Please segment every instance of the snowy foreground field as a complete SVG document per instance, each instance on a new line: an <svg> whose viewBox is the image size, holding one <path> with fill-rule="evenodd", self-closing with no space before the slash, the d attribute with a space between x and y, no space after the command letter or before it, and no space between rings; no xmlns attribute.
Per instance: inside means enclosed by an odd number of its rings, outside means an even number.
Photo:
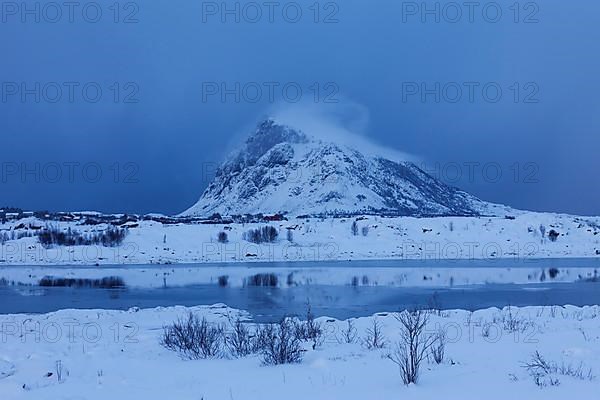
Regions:
<svg viewBox="0 0 600 400"><path fill-rule="evenodd" d="M160 345L163 327L191 312L213 324L223 324L226 336L232 332L231 320L249 315L220 305L188 308L180 307L122 311L98 310L66 310L43 315L0 315L0 399L104 399L109 398L162 399L385 399L400 398L423 399L457 398L464 399L537 399L596 398L600 386L596 375L600 372L600 306L579 308L568 306L489 309L472 312L458 310L426 313L429 320L424 331L426 335L445 331L443 358L438 364L429 352L421 364L419 378L416 384L404 385L397 365L387 357L400 339L401 326L394 314L382 313L372 317L352 320L353 334L347 335L349 322L319 317L323 336L318 342L302 342L302 362L282 365L265 365L262 353L234 358L226 347L216 358L188 360ZM369 349L374 321L381 326L383 348ZM543 363L528 369L537 351Z"/></svg>
<svg viewBox="0 0 600 400"><path fill-rule="evenodd" d="M105 224L85 225L78 221L48 223L32 217L0 224L0 265L76 265L159 264L220 262L227 263L241 262L363 260L369 259L440 260L475 259L484 260L506 258L515 259L593 257L600 255L600 218L512 210L511 215L496 217L387 218L374 216L351 218L308 219L292 218L288 221L278 221L248 224L164 224L153 221L124 224L121 228L128 227L128 233L123 242L117 247L89 246L42 246L35 234L49 225L63 232L75 231L86 237L105 231L109 226ZM279 236L271 243L254 244L245 239L244 235L251 229L261 228L268 225L276 229ZM227 236L224 243L218 241L220 232ZM356 230L351 229L356 222Z"/></svg>

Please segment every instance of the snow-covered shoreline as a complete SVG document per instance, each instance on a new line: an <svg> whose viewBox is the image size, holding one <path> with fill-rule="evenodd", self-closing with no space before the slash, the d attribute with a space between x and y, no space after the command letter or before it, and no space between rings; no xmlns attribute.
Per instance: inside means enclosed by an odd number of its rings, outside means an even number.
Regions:
<svg viewBox="0 0 600 400"><path fill-rule="evenodd" d="M430 333L443 328L448 334L444 361L440 364L425 360L417 385L403 386L397 366L385 357L399 338L399 323L388 310L372 317L352 319L358 335L355 343L345 343L339 339L348 323L327 317L317 318L323 327L324 337L322 344L314 348L307 342L301 364L273 366L263 366L259 356L185 361L159 344L163 326L192 311L212 323L228 324L235 316L249 317L246 313L219 305L188 308L175 307L122 311L100 310L66 310L40 315L0 315L2 346L0 350L0 392L4 398L19 399L74 398L84 396L88 399L122 398L125 392L130 398L159 399L169 398L242 399L352 399L388 398L438 399L448 393L463 399L505 399L507 391L515 398L542 399L592 398L597 391L598 381L557 374L558 386L538 387L523 365L536 351L552 362L576 368L581 365L585 374L590 369L594 376L600 372L599 328L600 306L581 307L559 306L489 309L472 312L453 310L430 314L427 328ZM379 322L388 344L384 349L369 350L359 343L373 323L373 317Z"/></svg>
<svg viewBox="0 0 600 400"><path fill-rule="evenodd" d="M548 213L519 212L509 217L449 217L427 218L363 216L358 218L300 219L242 224L164 224L154 221L141 221L128 229L129 233L122 244L116 247L90 246L42 246L35 236L17 238L22 234L43 226L43 222L32 217L1 224L0 229L16 237L0 245L0 279L16 283L35 284L45 276L97 279L113 275L123 278L127 285L146 288L195 284L216 284L226 276L228 286L243 286L250 276L258 274L276 274L279 287L304 284L341 285L444 286L495 283L570 282L597 277L600 257L600 219ZM244 240L244 234L250 230L268 225L274 227L280 235L273 243L254 244ZM86 225L76 221L53 222L55 229L76 231L84 235L92 235L110 228L108 224ZM590 260L582 265L555 265L554 260L573 260L577 259ZM412 260L415 264L399 269L393 260L403 263ZM474 268L464 268L463 261L478 260ZM226 242L218 242L219 233L226 233ZM549 231L556 232L557 236L550 239ZM363 267L363 260L369 260L369 267Z"/></svg>
<svg viewBox="0 0 600 400"><path fill-rule="evenodd" d="M56 246L49 248L41 245L35 236L18 238L20 234L31 234L30 225L39 229L48 223L32 217L0 224L0 230L10 238L0 245L0 265L126 265L216 263L358 260L472 260L566 258L600 258L600 217L580 217L560 214L525 212L518 211L508 217L447 217L427 218L366 216L357 218L301 219L293 218L288 221L240 224L164 224L154 221L142 221L131 226L123 243L117 247L91 246ZM246 231L268 225L272 226L280 233L273 243L254 244L243 239ZM108 229L108 224L84 225L77 221L49 223L62 231L75 230L84 235L90 235ZM226 242L222 243L217 240L220 232L226 233ZM358 227L355 235L352 231L354 221ZM550 231L557 235L551 238Z"/></svg>

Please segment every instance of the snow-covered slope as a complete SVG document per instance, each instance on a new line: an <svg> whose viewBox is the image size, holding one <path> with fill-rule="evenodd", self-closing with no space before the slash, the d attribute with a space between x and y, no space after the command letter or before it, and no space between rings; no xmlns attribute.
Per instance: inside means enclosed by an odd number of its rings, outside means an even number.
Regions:
<svg viewBox="0 0 600 400"><path fill-rule="evenodd" d="M266 213L313 214L382 214L408 216L468 216L484 214L497 215L500 207L486 203L465 192L448 186L425 173L413 163L406 161L394 161L375 154L340 143L324 140L276 122L272 119L267 119L258 125L257 129L246 141L242 149L228 158L217 171L215 179L207 188L197 203L181 215L188 216L209 216L216 212L225 215Z"/></svg>

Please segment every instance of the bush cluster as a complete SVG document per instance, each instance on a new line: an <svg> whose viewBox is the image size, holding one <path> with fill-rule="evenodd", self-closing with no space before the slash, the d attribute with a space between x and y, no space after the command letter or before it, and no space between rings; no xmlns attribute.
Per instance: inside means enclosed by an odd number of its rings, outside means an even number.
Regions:
<svg viewBox="0 0 600 400"><path fill-rule="evenodd" d="M213 358L222 354L224 333L224 327L208 323L205 318L200 319L195 315L190 313L186 319L179 319L169 326L165 327L161 340L161 344L168 349L178 352L183 358L190 359L198 359Z"/></svg>
<svg viewBox="0 0 600 400"><path fill-rule="evenodd" d="M254 354L260 355L263 365L276 365L302 362L304 350L302 344L306 341L314 341L313 349L320 340L323 331L309 310L307 314L310 319L306 321L300 321L290 318L283 318L277 324L254 325L245 323L238 319L231 323L229 329L222 325L208 323L205 318L201 319L191 313L186 318L180 319L165 327L160 341L161 345L178 353L183 359L200 359L220 357L243 357Z"/></svg>
<svg viewBox="0 0 600 400"><path fill-rule="evenodd" d="M228 243L228 236L226 232L222 231L218 233L218 235L217 239L219 243Z"/></svg>
<svg viewBox="0 0 600 400"><path fill-rule="evenodd" d="M582 362L576 366L569 364L559 364L552 361L548 361L536 350L529 360L522 364L532 378L535 384L540 387L552 386L556 386L560 385L559 376L575 378L581 380L587 380L592 381L596 379L591 368L585 368Z"/></svg>
<svg viewBox="0 0 600 400"><path fill-rule="evenodd" d="M64 246L93 245L101 245L107 247L114 247L120 245L127 235L128 230L116 227L110 227L103 231L87 234L83 234L70 228L66 230L61 230L55 226L47 226L38 233L39 242L46 247L51 247L55 245Z"/></svg>
<svg viewBox="0 0 600 400"><path fill-rule="evenodd" d="M265 227L255 229L251 229L243 234L243 239L249 242L257 244L266 243L271 243L275 241L278 237L278 233L277 229L271 226L263 226Z"/></svg>

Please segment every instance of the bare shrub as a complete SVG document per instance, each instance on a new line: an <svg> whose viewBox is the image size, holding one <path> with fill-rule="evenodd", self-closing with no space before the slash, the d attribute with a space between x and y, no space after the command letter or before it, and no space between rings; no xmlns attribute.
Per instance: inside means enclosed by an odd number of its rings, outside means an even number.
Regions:
<svg viewBox="0 0 600 400"><path fill-rule="evenodd" d="M313 349L322 344L323 340L323 332L322 325L314 320L315 318L311 308L310 304L307 305L306 321L294 321L295 334L299 339L313 342Z"/></svg>
<svg viewBox="0 0 600 400"><path fill-rule="evenodd" d="M293 322L288 318L284 318L277 325L269 324L259 328L257 340L257 347L262 356L263 363L266 365L276 365L294 363L298 363L302 361L302 355L301 342L295 332L295 328Z"/></svg>
<svg viewBox="0 0 600 400"><path fill-rule="evenodd" d="M527 362L523 363L522 367L526 369L536 385L540 387L553 386L558 386L560 383L558 376L566 376L582 380L587 380L592 381L596 378L591 369L585 369L582 362L576 368L571 364L558 364L551 361L547 361L537 350Z"/></svg>
<svg viewBox="0 0 600 400"><path fill-rule="evenodd" d="M596 379L596 377L593 373L591 367L586 369L582 362L576 366L571 365L573 364L564 364L564 363L557 367L557 371L560 375L572 377L581 380L587 380L592 381Z"/></svg>
<svg viewBox="0 0 600 400"><path fill-rule="evenodd" d="M555 242L560 235L558 232L553 229L551 229L548 234L548 238L553 242Z"/></svg>
<svg viewBox="0 0 600 400"><path fill-rule="evenodd" d="M444 360L445 356L446 334L441 328L435 335L433 343L431 347L430 354L433 360L437 364L441 364Z"/></svg>
<svg viewBox="0 0 600 400"><path fill-rule="evenodd" d="M370 350L375 350L385 348L387 345L387 340L382 332L382 325L375 316L372 320L372 326L366 330L366 337L361 341L364 347Z"/></svg>
<svg viewBox="0 0 600 400"><path fill-rule="evenodd" d="M405 311L396 315L396 319L400 322L401 326L400 334L401 338L396 344L394 352L389 355L388 358L399 366L402 379L405 385L418 382L419 372L422 361L427 357L428 352L436 342L435 336L427 336L424 331L428 320L428 314L421 310L415 310L413 311Z"/></svg>
<svg viewBox="0 0 600 400"><path fill-rule="evenodd" d="M578 329L581 333L585 341L588 342L592 339L588 336L583 328L579 327Z"/></svg>
<svg viewBox="0 0 600 400"><path fill-rule="evenodd" d="M354 343L357 341L358 336L358 332L354 325L354 324L353 320L347 320L347 327L341 331L339 336L337 338L338 342L341 343L345 343L349 344Z"/></svg>
<svg viewBox="0 0 600 400"><path fill-rule="evenodd" d="M228 241L228 236L226 232L222 231L218 233L218 235L217 239L219 243L227 243Z"/></svg>
<svg viewBox="0 0 600 400"><path fill-rule="evenodd" d="M244 357L253 353L257 350L255 341L255 337L252 333L247 324L243 323L238 317L232 324L231 331L226 334L226 344L231 354L235 357Z"/></svg>
<svg viewBox="0 0 600 400"><path fill-rule="evenodd" d="M353 236L357 236L358 234L358 224L354 220L352 224L351 227L351 232Z"/></svg>
<svg viewBox="0 0 600 400"><path fill-rule="evenodd" d="M523 332L530 327L535 326L535 323L529 319L519 316L519 312L517 309L514 313L512 307L508 306L507 309L503 310L500 316L495 316L493 323L500 323L505 331L510 332Z"/></svg>
<svg viewBox="0 0 600 400"><path fill-rule="evenodd" d="M487 322L483 324L482 329L482 337L489 338L492 325L492 324L488 322Z"/></svg>
<svg viewBox="0 0 600 400"><path fill-rule="evenodd" d="M57 360L55 363L55 368L57 380L59 383L63 382L63 378L64 368L61 360Z"/></svg>
<svg viewBox="0 0 600 400"><path fill-rule="evenodd" d="M528 362L524 363L523 366L528 372L531 377L533 378L534 382L537 386L544 387L549 385L551 386L555 386L559 384L559 380L555 377L550 376L556 371L553 366L549 363L536 351Z"/></svg>
<svg viewBox="0 0 600 400"><path fill-rule="evenodd" d="M187 319L179 319L172 324L163 328L164 330L161 340L161 345L180 354L181 357L187 359L201 359L218 357L222 355L224 334L224 328L220 326L208 323L204 317L200 320L196 315L189 313Z"/></svg>

